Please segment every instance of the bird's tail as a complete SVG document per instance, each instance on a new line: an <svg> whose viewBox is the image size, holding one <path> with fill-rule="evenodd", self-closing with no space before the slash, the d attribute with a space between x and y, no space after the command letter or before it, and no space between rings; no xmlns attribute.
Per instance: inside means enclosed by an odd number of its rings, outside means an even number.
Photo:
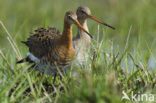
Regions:
<svg viewBox="0 0 156 103"><path fill-rule="evenodd" d="M26 58L24 58L20 60L15 63L20 64L26 62Z"/></svg>
<svg viewBox="0 0 156 103"><path fill-rule="evenodd" d="M26 44L24 45L29 46L29 42L25 41L21 41L21 43Z"/></svg>
<svg viewBox="0 0 156 103"><path fill-rule="evenodd" d="M15 63L20 64L26 62L30 63L34 63L28 56L27 57L20 60Z"/></svg>

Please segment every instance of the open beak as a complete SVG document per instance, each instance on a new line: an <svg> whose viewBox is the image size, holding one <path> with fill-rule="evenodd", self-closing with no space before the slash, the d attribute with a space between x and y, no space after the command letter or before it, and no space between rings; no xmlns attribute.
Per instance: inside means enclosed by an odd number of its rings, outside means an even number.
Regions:
<svg viewBox="0 0 156 103"><path fill-rule="evenodd" d="M91 19L98 22L99 23L100 23L111 28L115 30L115 28L105 23L92 15L88 15L90 19Z"/></svg>
<svg viewBox="0 0 156 103"><path fill-rule="evenodd" d="M75 24L81 29L85 32L92 38L92 35L85 30L80 24L78 21L79 20L74 20Z"/></svg>

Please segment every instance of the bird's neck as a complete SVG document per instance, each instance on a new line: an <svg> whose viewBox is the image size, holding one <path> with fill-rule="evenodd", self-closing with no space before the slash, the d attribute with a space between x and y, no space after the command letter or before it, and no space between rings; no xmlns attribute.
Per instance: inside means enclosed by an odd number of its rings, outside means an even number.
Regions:
<svg viewBox="0 0 156 103"><path fill-rule="evenodd" d="M70 47L72 47L72 24L70 24L65 21L64 22L64 27L62 35L62 40L63 38L64 43Z"/></svg>
<svg viewBox="0 0 156 103"><path fill-rule="evenodd" d="M87 33L86 33L78 27L77 30L78 28L78 32L77 36L80 38L90 38ZM78 20L81 25L81 27L82 25L84 29L88 32L87 20Z"/></svg>

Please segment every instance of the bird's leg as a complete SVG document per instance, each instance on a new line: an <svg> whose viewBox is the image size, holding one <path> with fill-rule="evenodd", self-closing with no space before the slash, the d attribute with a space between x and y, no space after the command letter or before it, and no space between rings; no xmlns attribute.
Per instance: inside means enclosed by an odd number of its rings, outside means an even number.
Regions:
<svg viewBox="0 0 156 103"><path fill-rule="evenodd" d="M54 75L53 84L55 84L57 74L55 73Z"/></svg>
<svg viewBox="0 0 156 103"><path fill-rule="evenodd" d="M60 76L60 80L62 83L62 76L60 74L59 78Z"/></svg>

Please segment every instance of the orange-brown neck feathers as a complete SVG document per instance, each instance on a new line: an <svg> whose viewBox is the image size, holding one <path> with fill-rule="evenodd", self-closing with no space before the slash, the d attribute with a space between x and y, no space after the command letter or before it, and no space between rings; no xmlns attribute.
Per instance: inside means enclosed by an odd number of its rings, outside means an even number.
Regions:
<svg viewBox="0 0 156 103"><path fill-rule="evenodd" d="M67 22L66 21L65 19L64 23L64 27L62 35L62 39L64 43L65 43L69 46L72 46L72 24L71 24Z"/></svg>

